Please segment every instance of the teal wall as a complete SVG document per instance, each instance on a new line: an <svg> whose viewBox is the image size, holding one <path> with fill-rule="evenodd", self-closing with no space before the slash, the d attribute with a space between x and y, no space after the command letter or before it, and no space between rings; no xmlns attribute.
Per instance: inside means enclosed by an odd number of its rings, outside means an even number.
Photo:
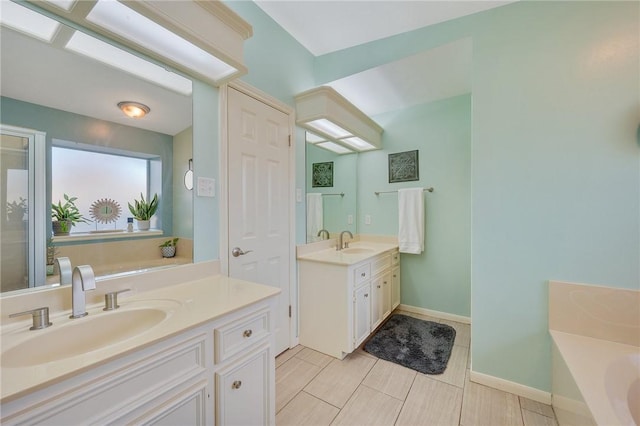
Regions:
<svg viewBox="0 0 640 426"><path fill-rule="evenodd" d="M333 195L323 196L323 227L332 234L347 230L357 233L357 170L358 154L340 155L307 143L306 152L306 192L328 194L345 193L344 197ZM333 187L312 187L312 163L333 162ZM353 216L353 223L348 225L348 214Z"/></svg>
<svg viewBox="0 0 640 426"><path fill-rule="evenodd" d="M189 127L173 137L173 193L174 205L173 228L173 236L181 238L193 239L193 197L195 191L187 189L184 184L184 176L189 167L189 161L193 156L193 128Z"/></svg>
<svg viewBox="0 0 640 426"><path fill-rule="evenodd" d="M556 279L638 289L640 285L640 166L637 136L640 63L638 44L640 3L634 2L529 2L523 1L317 58L315 70L317 85L465 37L473 38L473 79L471 149L471 264L472 370L542 390L550 391L550 339L548 333L547 279ZM402 302L415 304L405 289ZM428 206L438 199L427 196Z"/></svg>
<svg viewBox="0 0 640 426"><path fill-rule="evenodd" d="M382 150L359 154L358 171L358 231L363 234L398 235L398 194L386 194L374 195L374 191L386 191L410 187L434 187L434 193L425 192L425 250L421 255L401 254L402 303L427 309L470 317L471 280L470 271L471 230L471 171L471 95L464 95L445 100L388 113L373 117L384 129ZM388 184L388 153L419 150L419 181ZM367 225L364 220L365 215L371 215L371 224Z"/></svg>
<svg viewBox="0 0 640 426"><path fill-rule="evenodd" d="M194 231L194 262L219 259L219 238L220 234L219 223L220 218L218 197L219 193L219 136L220 132L219 123L219 90L199 81L193 80L193 154L194 186L193 211ZM196 195L197 177L212 178L216 180L215 189L216 197L202 197Z"/></svg>

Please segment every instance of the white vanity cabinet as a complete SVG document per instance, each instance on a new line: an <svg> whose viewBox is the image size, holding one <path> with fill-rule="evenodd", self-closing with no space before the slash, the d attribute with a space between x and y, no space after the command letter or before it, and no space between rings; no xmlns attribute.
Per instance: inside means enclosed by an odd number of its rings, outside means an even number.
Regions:
<svg viewBox="0 0 640 426"><path fill-rule="evenodd" d="M394 268L399 268L399 255L397 249L391 249L354 263L323 262L301 257L298 259L300 314L300 344L340 359L360 346L384 320L399 303L399 292L400 288L399 269L396 273L396 280L393 279Z"/></svg>
<svg viewBox="0 0 640 426"><path fill-rule="evenodd" d="M25 424L70 425L104 424L215 425L258 425L275 424L275 365L273 347L272 301L264 300L193 328L156 343L93 367L76 375L9 401L3 402L0 423L4 425Z"/></svg>

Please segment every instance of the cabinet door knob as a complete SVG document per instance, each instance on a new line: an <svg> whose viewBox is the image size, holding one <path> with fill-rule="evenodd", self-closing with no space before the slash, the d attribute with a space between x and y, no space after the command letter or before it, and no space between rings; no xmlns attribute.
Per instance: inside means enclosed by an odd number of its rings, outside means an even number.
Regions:
<svg viewBox="0 0 640 426"><path fill-rule="evenodd" d="M231 387L233 388L231 389L238 389L242 386L242 382L239 380L237 380L233 382Z"/></svg>
<svg viewBox="0 0 640 426"><path fill-rule="evenodd" d="M377 288L381 288L380 284L379 286L378 284Z"/></svg>
<svg viewBox="0 0 640 426"><path fill-rule="evenodd" d="M365 296L363 297L367 297L370 295L367 293L363 295Z"/></svg>
<svg viewBox="0 0 640 426"><path fill-rule="evenodd" d="M396 278L397 277L394 273L393 277Z"/></svg>
<svg viewBox="0 0 640 426"><path fill-rule="evenodd" d="M363 272L362 274L361 272L361 277L365 277L366 275L367 274Z"/></svg>
<svg viewBox="0 0 640 426"><path fill-rule="evenodd" d="M246 329L248 330L244 330L243 335L243 337L247 338L252 336L252 330L250 329Z"/></svg>
<svg viewBox="0 0 640 426"><path fill-rule="evenodd" d="M382 282L384 283L385 286L387 283L387 281Z"/></svg>

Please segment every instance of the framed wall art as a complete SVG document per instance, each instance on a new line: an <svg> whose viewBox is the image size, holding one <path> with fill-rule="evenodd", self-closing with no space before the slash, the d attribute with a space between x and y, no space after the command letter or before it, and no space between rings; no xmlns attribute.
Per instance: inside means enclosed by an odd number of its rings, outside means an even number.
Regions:
<svg viewBox="0 0 640 426"><path fill-rule="evenodd" d="M393 183L419 180L419 171L418 150L412 150L414 151L409 151L391 154L388 155L388 161L389 183Z"/></svg>
<svg viewBox="0 0 640 426"><path fill-rule="evenodd" d="M333 187L333 162L324 162L320 163L312 163L312 187Z"/></svg>

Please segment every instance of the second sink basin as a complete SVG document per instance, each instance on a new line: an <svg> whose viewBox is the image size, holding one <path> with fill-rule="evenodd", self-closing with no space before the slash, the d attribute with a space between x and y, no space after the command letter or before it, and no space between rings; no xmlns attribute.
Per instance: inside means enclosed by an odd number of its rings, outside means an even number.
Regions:
<svg viewBox="0 0 640 426"><path fill-rule="evenodd" d="M146 307L138 309L121 310L105 313L98 313L81 318L72 320L56 327L55 320L53 326L44 330L32 331L28 339L2 353L2 366L12 368L33 366L76 356L118 343L145 332L157 325L167 318L169 312L158 308Z"/></svg>
<svg viewBox="0 0 640 426"><path fill-rule="evenodd" d="M363 247L352 247L348 248L342 249L342 252L346 254L360 254L371 253L375 251L374 249Z"/></svg>

